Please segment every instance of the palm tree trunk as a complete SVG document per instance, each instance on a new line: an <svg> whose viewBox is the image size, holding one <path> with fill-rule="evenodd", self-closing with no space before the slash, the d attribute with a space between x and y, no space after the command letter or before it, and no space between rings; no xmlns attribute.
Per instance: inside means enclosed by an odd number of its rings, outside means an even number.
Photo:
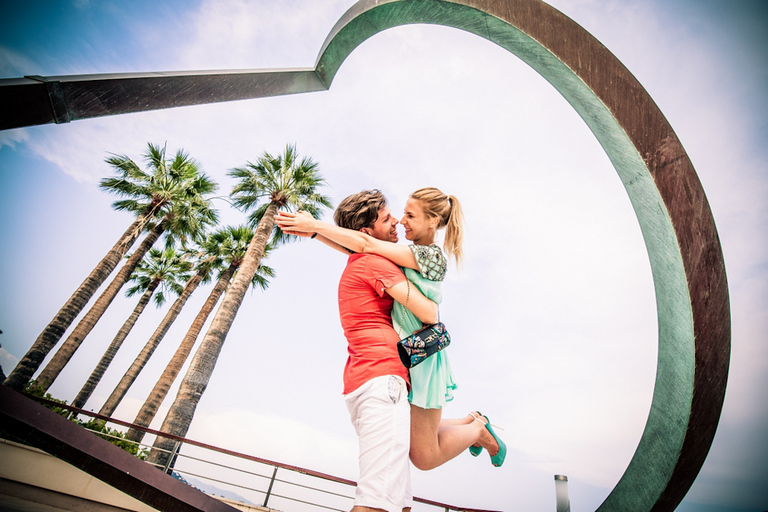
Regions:
<svg viewBox="0 0 768 512"><path fill-rule="evenodd" d="M165 222L160 222L145 238L139 247L127 261L107 288L84 317L80 321L75 329L37 378L35 384L45 392L49 388L79 347L83 340L87 336L104 313L121 288L128 280L135 269L146 253L158 239L164 230Z"/></svg>
<svg viewBox="0 0 768 512"><path fill-rule="evenodd" d="M229 283L238 265L233 263L223 272L168 365L147 398L144 404L137 415L133 423L147 428L151 423L190 353L199 334L213 309ZM142 430L131 428L126 433L126 439L137 442L141 441L145 434ZM100 414L112 415L109 413L100 412Z"/></svg>
<svg viewBox="0 0 768 512"><path fill-rule="evenodd" d="M116 335L87 381L76 397L72 404L75 407L82 408L90 397L106 371L123 342L130 332L160 283L160 280L154 280L143 294L133 311Z"/></svg>
<svg viewBox="0 0 768 512"><path fill-rule="evenodd" d="M115 268L146 226L152 216L156 213L153 208L138 216L113 247L98 264L37 338L26 354L20 361L3 384L19 391L23 390L50 351L54 348L64 333L94 294Z"/></svg>
<svg viewBox="0 0 768 512"><path fill-rule="evenodd" d="M242 263L214 317L210 326L188 369L175 399L161 427L160 431L182 437L186 435L198 404L206 388L227 335L248 288L258 268L270 234L275 226L274 218L278 208L278 204L272 201L264 214L248 247ZM168 462L175 441L157 436L147 462L164 465Z"/></svg>
<svg viewBox="0 0 768 512"><path fill-rule="evenodd" d="M159 344L177 317L188 299L203 279L204 272L200 271L188 281L182 293L176 300L147 343L115 388L99 412L100 415L111 416Z"/></svg>

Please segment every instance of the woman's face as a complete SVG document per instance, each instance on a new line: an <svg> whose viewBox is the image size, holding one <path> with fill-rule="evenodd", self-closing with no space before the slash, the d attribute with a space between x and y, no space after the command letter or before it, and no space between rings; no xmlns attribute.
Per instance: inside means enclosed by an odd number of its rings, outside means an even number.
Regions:
<svg viewBox="0 0 768 512"><path fill-rule="evenodd" d="M412 198L409 198L404 209L404 214L400 222L405 227L405 238L411 241L418 243L424 241L427 243L433 243L437 225L437 219L433 217L429 217L422 208L420 202Z"/></svg>

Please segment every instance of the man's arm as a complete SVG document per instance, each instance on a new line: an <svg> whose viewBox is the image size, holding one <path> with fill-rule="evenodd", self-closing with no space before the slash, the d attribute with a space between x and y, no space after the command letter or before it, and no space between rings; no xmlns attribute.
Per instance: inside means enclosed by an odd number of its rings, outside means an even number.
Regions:
<svg viewBox="0 0 768 512"><path fill-rule="evenodd" d="M438 322L438 305L423 295L416 286L410 283L406 280L384 290L394 299L401 304L406 305L407 309L411 312L424 324L432 324Z"/></svg>

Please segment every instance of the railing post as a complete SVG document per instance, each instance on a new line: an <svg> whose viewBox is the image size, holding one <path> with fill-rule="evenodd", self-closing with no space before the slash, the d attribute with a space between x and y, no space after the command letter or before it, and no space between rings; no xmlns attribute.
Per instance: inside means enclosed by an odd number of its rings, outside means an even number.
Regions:
<svg viewBox="0 0 768 512"><path fill-rule="evenodd" d="M180 448L181 441L176 441L169 455L168 461L163 469L164 472L171 475L172 471L171 468L174 460ZM171 472L169 473L169 469Z"/></svg>
<svg viewBox="0 0 768 512"><path fill-rule="evenodd" d="M275 479L278 468L279 467L275 466L270 482L265 498L264 502L262 506L266 508L271 492Z"/></svg>

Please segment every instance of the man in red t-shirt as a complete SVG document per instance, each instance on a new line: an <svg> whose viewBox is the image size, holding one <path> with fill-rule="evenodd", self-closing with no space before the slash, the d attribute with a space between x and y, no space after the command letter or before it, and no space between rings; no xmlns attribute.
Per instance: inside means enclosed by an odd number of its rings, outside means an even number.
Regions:
<svg viewBox="0 0 768 512"><path fill-rule="evenodd" d="M425 323L437 322L437 306L421 294L416 287L408 286L403 273L394 263L380 256L365 254L352 254L340 279L338 296L341 321L348 344L349 355L344 372L344 396L354 426L359 438L359 456L360 470L353 512L383 511L400 512L411 507L409 447L410 443L410 407L407 399L409 382L408 370L400 362L396 346L399 337L392 325L391 312L394 299L403 304ZM381 240L397 242L397 219L392 216L384 196L377 190L359 192L343 200L335 212L334 219L339 226L361 231Z"/></svg>

